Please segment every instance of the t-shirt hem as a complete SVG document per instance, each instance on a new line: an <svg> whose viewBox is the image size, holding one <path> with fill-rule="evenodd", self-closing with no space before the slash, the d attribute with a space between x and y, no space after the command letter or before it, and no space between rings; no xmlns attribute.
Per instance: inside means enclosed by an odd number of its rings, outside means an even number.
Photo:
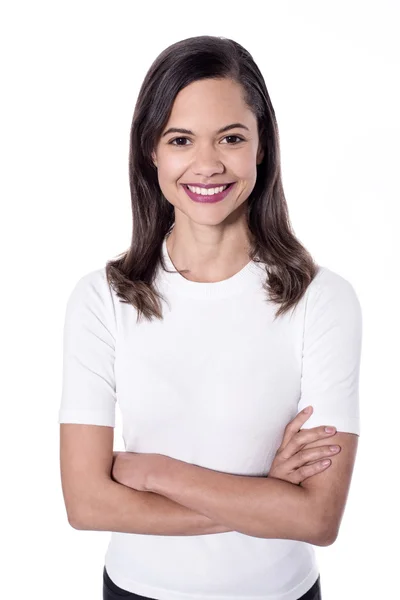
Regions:
<svg viewBox="0 0 400 600"><path fill-rule="evenodd" d="M71 409L65 408L59 410L58 419L58 423L66 423L87 424L107 426L115 427L115 418L108 415L103 412L83 409Z"/></svg>
<svg viewBox="0 0 400 600"><path fill-rule="evenodd" d="M360 436L361 430L361 423L359 417L342 416L331 414L318 413L318 418L314 418L313 413L300 429L310 429L321 425L328 426L332 426L336 427L337 432L353 433ZM307 403L312 405L312 401L307 401ZM302 410L301 406L298 410Z"/></svg>
<svg viewBox="0 0 400 600"><path fill-rule="evenodd" d="M191 593L182 592L151 586L134 581L125 577L111 567L106 562L105 566L108 574L116 585L132 593L159 600L297 600L309 590L315 583L319 575L319 570L318 565L314 562L310 571L306 577L294 588L282 594L240 595L233 595L230 593L227 595L221 594Z"/></svg>

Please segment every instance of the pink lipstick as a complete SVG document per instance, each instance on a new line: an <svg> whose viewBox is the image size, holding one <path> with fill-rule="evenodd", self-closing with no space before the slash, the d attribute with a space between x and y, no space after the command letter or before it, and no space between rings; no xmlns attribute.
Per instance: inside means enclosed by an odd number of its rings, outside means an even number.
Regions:
<svg viewBox="0 0 400 600"><path fill-rule="evenodd" d="M211 195L205 195L197 194L193 192L188 188L186 184L183 184L183 187L189 197L196 202L205 203L213 203L218 202L224 199L229 193L235 184L233 183L228 185L226 189L219 193ZM214 187L220 187L215 185ZM206 187L211 187L210 185ZM203 187L205 186L200 186Z"/></svg>

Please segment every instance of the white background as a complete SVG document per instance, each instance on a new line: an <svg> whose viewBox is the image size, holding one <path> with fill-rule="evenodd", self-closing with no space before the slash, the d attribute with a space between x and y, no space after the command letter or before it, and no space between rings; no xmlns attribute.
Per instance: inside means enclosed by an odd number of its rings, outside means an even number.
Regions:
<svg viewBox="0 0 400 600"><path fill-rule="evenodd" d="M59 468L59 427L57 420L61 393L62 331L66 300L77 279L129 247L131 222L128 164L129 129L139 87L154 58L166 47L180 39L203 34L231 37L249 50L262 71L276 112L280 133L284 188L295 233L319 263L335 271L353 283L363 309L363 344L360 382L361 436L351 488L338 539L332 546L316 549L320 567L323 600L398 598L399 495L395 491L399 477L399 258L398 207L399 201L399 2L248 1L236 6L230 2L180 2L88 1L71 2L10 2L1 8L1 126L2 364L2 401L6 411L1 437L3 449L2 540L3 551L1 588L3 597L92 600L101 599L103 563L110 532L77 531L68 524L62 495ZM123 450L119 410L114 449Z"/></svg>

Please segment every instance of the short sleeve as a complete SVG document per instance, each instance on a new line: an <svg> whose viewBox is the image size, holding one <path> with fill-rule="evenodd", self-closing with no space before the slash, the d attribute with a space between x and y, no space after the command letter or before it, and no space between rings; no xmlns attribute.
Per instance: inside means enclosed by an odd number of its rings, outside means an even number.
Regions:
<svg viewBox="0 0 400 600"><path fill-rule="evenodd" d="M301 389L301 395L298 408L299 412L308 405L313 405L313 412L302 428L306 429L324 425L336 426L337 431L354 433L360 436L359 380L362 338L362 314L359 300L352 285L344 277L323 267L309 287L304 320Z"/></svg>
<svg viewBox="0 0 400 600"><path fill-rule="evenodd" d="M116 334L116 323L113 298L107 281L105 267L84 275L75 285L67 301L63 333L63 356L62 391L58 422L101 425L115 427L115 413L116 395L114 369Z"/></svg>

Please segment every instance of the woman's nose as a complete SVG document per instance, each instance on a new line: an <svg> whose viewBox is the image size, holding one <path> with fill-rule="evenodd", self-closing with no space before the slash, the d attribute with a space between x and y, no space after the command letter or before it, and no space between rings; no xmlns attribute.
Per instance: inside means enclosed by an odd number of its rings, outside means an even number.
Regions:
<svg viewBox="0 0 400 600"><path fill-rule="evenodd" d="M192 169L195 174L204 176L209 177L214 174L220 174L224 172L225 168L218 153L215 149L207 148L198 149L193 159L192 165Z"/></svg>

